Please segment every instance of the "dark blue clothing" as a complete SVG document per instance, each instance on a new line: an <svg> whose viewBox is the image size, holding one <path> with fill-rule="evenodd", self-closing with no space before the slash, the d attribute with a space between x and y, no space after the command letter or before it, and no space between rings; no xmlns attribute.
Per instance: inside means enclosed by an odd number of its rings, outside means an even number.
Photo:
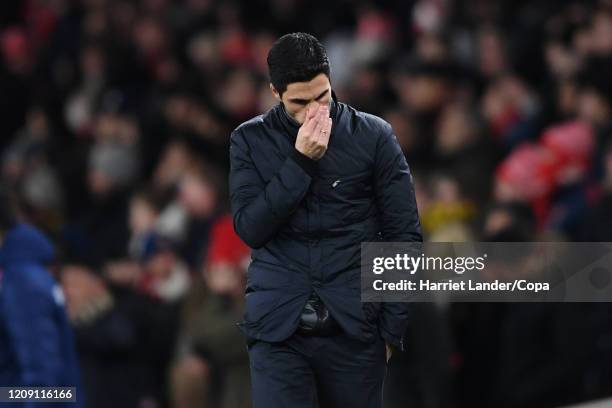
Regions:
<svg viewBox="0 0 612 408"><path fill-rule="evenodd" d="M232 132L230 147L230 190L234 227L238 235L253 249L246 290L246 312L240 326L248 337L271 342L283 341L292 335L298 325L300 314L311 292L315 291L347 334L352 338L372 343L380 336L400 349L407 324L408 303L360 303L360 244L364 241L422 241L420 226L410 170L390 125L378 117L358 111L347 105L336 101L334 97L330 111L333 123L327 151L320 160L315 161L301 154L294 147L300 125L288 115L281 104L241 125Z"/></svg>
<svg viewBox="0 0 612 408"><path fill-rule="evenodd" d="M282 342L274 343L255 341L248 346L252 389L253 408L313 408L315 399L318 399L318 408L336 408L340 407L363 408L382 408L384 379L387 367L385 357L386 349L382 337L378 336L376 342L369 344L349 337L344 333L327 337L305 336L295 332L290 338Z"/></svg>
<svg viewBox="0 0 612 408"><path fill-rule="evenodd" d="M45 266L52 262L54 253L51 243L36 228L23 224L18 224L5 235L0 255L0 386L79 386L79 371L74 346L72 331L64 309L64 301L61 289ZM64 406L77 407L83 404L68 403ZM40 407L45 405L32 402L31 407ZM12 403L7 405L14 408L21 405ZM53 404L54 408L64 405ZM78 393L77 398L81 399L82 395Z"/></svg>

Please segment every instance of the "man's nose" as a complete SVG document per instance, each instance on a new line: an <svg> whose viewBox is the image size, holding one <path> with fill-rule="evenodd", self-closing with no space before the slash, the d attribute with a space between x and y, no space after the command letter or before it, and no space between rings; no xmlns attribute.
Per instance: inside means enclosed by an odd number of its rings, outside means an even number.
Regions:
<svg viewBox="0 0 612 408"><path fill-rule="evenodd" d="M312 109L319 109L320 106L328 106L328 104L324 102L314 101L308 105L309 110Z"/></svg>
<svg viewBox="0 0 612 408"><path fill-rule="evenodd" d="M315 101L312 102L308 104L308 110L317 110L319 107L319 103Z"/></svg>

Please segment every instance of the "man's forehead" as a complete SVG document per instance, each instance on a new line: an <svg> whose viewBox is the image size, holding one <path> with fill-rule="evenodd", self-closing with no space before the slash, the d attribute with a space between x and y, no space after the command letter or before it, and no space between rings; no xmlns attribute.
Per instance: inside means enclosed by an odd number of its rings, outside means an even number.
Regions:
<svg viewBox="0 0 612 408"><path fill-rule="evenodd" d="M285 93L291 96L291 98L309 99L313 98L317 96L322 92L326 90L329 85L329 80L325 74L320 74L308 82L295 82L287 85L287 89Z"/></svg>

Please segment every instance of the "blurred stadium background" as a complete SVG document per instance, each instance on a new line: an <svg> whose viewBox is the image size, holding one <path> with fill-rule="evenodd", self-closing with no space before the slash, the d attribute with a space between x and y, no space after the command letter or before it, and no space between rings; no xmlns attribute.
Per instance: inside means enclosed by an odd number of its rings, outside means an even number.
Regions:
<svg viewBox="0 0 612 408"><path fill-rule="evenodd" d="M612 241L612 1L478 0L243 0L12 0L0 2L0 178L18 197L20 216L44 230L59 250L53 272L63 286L75 334L88 407L228 407L249 407L248 361L242 337L234 324L241 319L244 280L250 252L233 233L226 190L229 132L241 122L270 108L274 103L268 87L266 53L275 39L286 32L308 31L325 43L332 63L332 84L340 100L390 121L414 173L419 209L427 241L522 241L539 240ZM612 396L612 306L607 304L417 304L406 351L393 357L386 383L387 408L404 407L554 407Z"/></svg>

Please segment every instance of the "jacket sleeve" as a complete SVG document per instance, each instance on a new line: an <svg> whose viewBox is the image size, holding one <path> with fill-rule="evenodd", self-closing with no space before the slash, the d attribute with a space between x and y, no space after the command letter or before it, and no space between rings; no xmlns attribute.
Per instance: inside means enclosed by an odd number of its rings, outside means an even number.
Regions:
<svg viewBox="0 0 612 408"><path fill-rule="evenodd" d="M375 165L375 193L380 225L382 240L386 242L422 242L421 228L418 213L411 173L408 165L398 142L389 124L385 123L382 134L377 143ZM404 349L403 342L403 336L408 323L408 314L411 304L406 302L382 302L380 327L382 337L389 343L402 350Z"/></svg>
<svg viewBox="0 0 612 408"><path fill-rule="evenodd" d="M229 186L234 229L243 241L249 246L256 249L262 247L273 238L290 216L297 208L309 189L313 176L316 171L316 162L294 149L290 153L276 174L266 183L262 180L251 158L249 148L240 129L232 133L230 141L230 165Z"/></svg>
<svg viewBox="0 0 612 408"><path fill-rule="evenodd" d="M21 386L69 386L73 384L61 384L65 368L61 329L58 325L55 316L57 305L51 292L40 287L34 282L29 282L27 277L15 277L9 286L8 281L4 293L3 312L6 316L7 328L20 372Z"/></svg>

